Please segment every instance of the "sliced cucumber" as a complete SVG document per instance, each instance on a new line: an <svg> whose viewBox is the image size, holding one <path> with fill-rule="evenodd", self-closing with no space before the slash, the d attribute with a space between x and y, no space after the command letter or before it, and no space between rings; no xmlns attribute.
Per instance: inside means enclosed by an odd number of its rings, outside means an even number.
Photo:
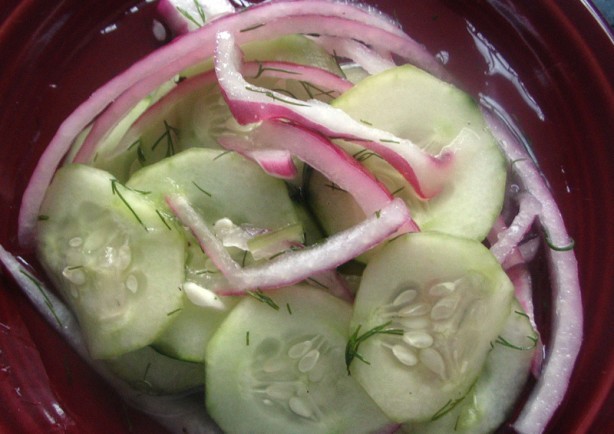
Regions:
<svg viewBox="0 0 614 434"><path fill-rule="evenodd" d="M235 153L211 149L193 148L142 169L133 175L127 184L132 189L149 192L149 197L160 206L164 206L164 194L179 193L185 196L195 208L199 209L205 221L211 225L223 218L229 219L236 225L248 225L258 229L276 230L299 222L296 215L285 184L280 180L271 177L264 173L259 166Z"/></svg>
<svg viewBox="0 0 614 434"><path fill-rule="evenodd" d="M151 347L146 347L127 353L115 358L105 360L104 363L110 371L129 384L133 389L154 395L179 393L202 386L204 382L204 365L199 363L190 363L174 359L161 354Z"/></svg>
<svg viewBox="0 0 614 434"><path fill-rule="evenodd" d="M344 358L351 308L344 302L324 292L305 286L295 286L267 293L280 310L275 310L270 305L249 297L238 304L209 343L206 366L207 406L209 413L226 433L351 433L372 432L388 423L387 419L351 376L347 375Z"/></svg>
<svg viewBox="0 0 614 434"><path fill-rule="evenodd" d="M352 330L359 326L364 333L386 323L390 329L403 330L403 335L375 334L363 342L358 351L369 364L356 359L351 366L351 372L389 417L399 422L429 420L448 403L465 396L479 374L493 342L497 337L509 313L514 289L509 279L490 252L479 242L437 233L414 233L394 240L373 257L365 269L355 302Z"/></svg>
<svg viewBox="0 0 614 434"><path fill-rule="evenodd" d="M220 297L221 306L200 306L191 301L188 296L185 296L181 310L176 313L174 320L156 340L153 347L161 353L180 360L192 362L201 363L205 360L207 344L219 326L239 300L233 297Z"/></svg>
<svg viewBox="0 0 614 434"><path fill-rule="evenodd" d="M452 402L440 411L438 417L434 420L423 423L408 424L403 427L405 432L420 434L464 433L471 434L485 434L493 432L504 422L525 385L528 377L533 356L536 350L536 333L532 327L529 318L515 300L503 329L492 347L480 376L468 394L460 401Z"/></svg>
<svg viewBox="0 0 614 434"><path fill-rule="evenodd" d="M179 289L184 277L185 240L181 232L162 221L157 209L141 194L121 185L108 173L88 166L68 165L59 170L48 190L41 208L41 217L37 227L38 255L47 272L75 313L83 329L91 353L94 358L114 357L150 344L171 321L170 313L181 306L182 295Z"/></svg>
<svg viewBox="0 0 614 434"><path fill-rule="evenodd" d="M453 165L450 180L441 193L426 201L418 199L409 183L382 159L369 152L361 152L357 157L391 192L407 201L414 218L422 230L432 230L482 240L491 228L502 207L506 177L505 159L487 128L477 105L469 95L413 66L405 65L366 78L332 103L356 119L413 141L428 152L435 155L445 148L453 154ZM316 183L309 188L318 190L312 194L314 210L328 233L339 232L347 223L338 221L337 216L346 214L344 221L355 222L365 218L357 207L351 205L352 197L324 187L322 183ZM348 152L355 154L362 149L357 146L347 144Z"/></svg>

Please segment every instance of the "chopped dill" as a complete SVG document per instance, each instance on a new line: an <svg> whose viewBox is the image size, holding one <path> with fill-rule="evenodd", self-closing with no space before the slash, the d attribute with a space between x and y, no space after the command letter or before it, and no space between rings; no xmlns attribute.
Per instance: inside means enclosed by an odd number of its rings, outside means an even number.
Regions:
<svg viewBox="0 0 614 434"><path fill-rule="evenodd" d="M247 85L246 90L257 93L261 93L274 100L278 101L297 106L309 107L309 104L305 104L298 102L287 100L278 96L271 90L262 90L248 86ZM293 98L292 94L289 96ZM285 93L289 93L286 90Z"/></svg>
<svg viewBox="0 0 614 434"><path fill-rule="evenodd" d="M188 11L178 6L176 6L177 11L181 13L184 17L193 23L198 27L202 27L206 21L206 17L202 6L198 0L193 0L194 4L197 10L200 20L200 22Z"/></svg>
<svg viewBox="0 0 614 434"><path fill-rule="evenodd" d="M160 219L167 228L168 230L172 230L171 226L168 223L162 212L157 209L156 208L156 213L159 217Z"/></svg>
<svg viewBox="0 0 614 434"><path fill-rule="evenodd" d="M124 197L118 189L117 186L118 181L115 179L111 179L111 186L113 194L118 196L120 199L125 205L144 229L148 231L147 227L136 212Z"/></svg>
<svg viewBox="0 0 614 434"><path fill-rule="evenodd" d="M509 348L522 351L526 351L534 349L537 346L538 338L534 336L526 336L532 343L528 346L521 346L514 344L510 342L506 339L501 336L497 336L499 337L495 340L495 343L503 346Z"/></svg>
<svg viewBox="0 0 614 434"><path fill-rule="evenodd" d="M270 67L266 67L260 62L258 62L258 70L255 76L251 78L255 79L259 78L263 73L267 71L280 72L285 73L291 75L302 75L301 73L293 71L286 70L279 68Z"/></svg>
<svg viewBox="0 0 614 434"><path fill-rule="evenodd" d="M40 281L32 275L23 269L20 268L19 272L29 279L37 288L43 297L45 304L52 314L54 318L60 327L63 327L63 325L57 314L51 301L42 285Z"/></svg>
<svg viewBox="0 0 614 434"><path fill-rule="evenodd" d="M371 364L358 352L360 346L364 341L373 336L379 334L396 335L400 336L404 334L402 329L394 329L386 328L392 323L389 321L371 329L361 335L360 334L361 325L358 325L350 337L346 345L345 356L346 367L348 375L351 375L350 370L350 365L355 358L367 364Z"/></svg>
<svg viewBox="0 0 614 434"><path fill-rule="evenodd" d="M212 197L212 194L205 190L201 187L194 181L192 181L192 183L196 188L207 196L210 197Z"/></svg>
<svg viewBox="0 0 614 434"><path fill-rule="evenodd" d="M262 27L266 24L262 23L261 24L257 24L253 26L246 28L240 30L241 33L246 32L257 29L258 28Z"/></svg>
<svg viewBox="0 0 614 434"><path fill-rule="evenodd" d="M258 289L259 290L248 290L246 293L254 298L259 301L266 304L271 307L275 310L279 310L280 308L270 297L265 294L262 290Z"/></svg>
<svg viewBox="0 0 614 434"><path fill-rule="evenodd" d="M292 315L293 312L292 311L291 307L289 303L286 303L286 308L289 314Z"/></svg>

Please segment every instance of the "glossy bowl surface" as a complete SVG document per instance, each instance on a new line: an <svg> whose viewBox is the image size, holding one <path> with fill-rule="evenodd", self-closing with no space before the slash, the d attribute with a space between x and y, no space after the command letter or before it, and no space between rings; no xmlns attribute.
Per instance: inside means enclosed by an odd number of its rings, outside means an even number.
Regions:
<svg viewBox="0 0 614 434"><path fill-rule="evenodd" d="M370 2L399 19L407 31L430 50L447 58L447 67L474 96L499 102L529 139L537 159L550 184L576 246L583 292L585 339L567 395L548 428L548 433L614 433L614 345L614 224L614 126L614 40L607 25L587 1L455 0L374 0ZM17 214L22 194L39 156L63 119L84 99L100 85L160 44L151 34L152 19L157 18L154 4L135 0L109 0L102 2L27 0L4 0L0 6L0 244L20 255L16 239ZM126 407L47 325L25 299L9 277L0 278L0 432L109 433L153 433L162 430L148 418ZM535 275L540 304L538 310L548 317L547 277L539 263Z"/></svg>

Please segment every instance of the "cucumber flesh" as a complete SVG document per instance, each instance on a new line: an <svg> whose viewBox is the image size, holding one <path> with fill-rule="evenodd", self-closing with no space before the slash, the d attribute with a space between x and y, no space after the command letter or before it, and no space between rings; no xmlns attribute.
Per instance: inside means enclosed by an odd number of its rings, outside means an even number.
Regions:
<svg viewBox="0 0 614 434"><path fill-rule="evenodd" d="M224 218L230 219L235 225L246 225L265 230L276 230L299 222L284 182L266 175L259 166L236 153L204 148L193 148L140 170L129 179L127 186L136 190L149 192L148 197L161 207L166 207L163 196L174 193L181 194L195 207L199 209L205 221L210 225Z"/></svg>
<svg viewBox="0 0 614 434"><path fill-rule="evenodd" d="M92 357L97 358L114 357L150 344L171 321L170 313L181 306L182 295L179 289L184 280L185 240L181 232L163 222L155 207L141 194L121 185L108 173L88 166L68 164L59 170L48 190L40 211L42 216L37 226L38 256L46 271L76 315L85 335Z"/></svg>
<svg viewBox="0 0 614 434"><path fill-rule="evenodd" d="M239 303L224 322L209 343L206 365L206 401L208 412L224 431L230 433L350 433L373 432L389 423L387 419L351 376L347 375L344 359L351 308L348 304L324 292L303 285L290 287L267 293L280 309L276 309L249 296Z"/></svg>
<svg viewBox="0 0 614 434"><path fill-rule="evenodd" d="M518 397L526 384L535 350L537 335L532 326L528 317L517 302L513 301L512 308L504 327L487 358L480 376L463 400L448 407L449 411L444 410L437 420L414 424L408 424L403 427L404 432L419 434L462 433L471 434L487 434L495 431L509 415Z"/></svg>
<svg viewBox="0 0 614 434"><path fill-rule="evenodd" d="M174 394L188 391L202 386L204 382L204 365L200 363L190 363L174 359L161 354L151 347L146 347L124 354L115 358L104 360L104 364L109 370L127 383L134 389L147 394L155 395Z"/></svg>
<svg viewBox="0 0 614 434"><path fill-rule="evenodd" d="M224 308L199 306L193 303L188 297L184 295L183 306L177 313L174 320L156 340L152 346L159 352L175 359L192 362L201 363L205 361L207 344L221 323L227 316L238 300L233 297L220 297Z"/></svg>
<svg viewBox="0 0 614 434"><path fill-rule="evenodd" d="M504 157L487 128L477 104L467 94L413 66L404 65L366 78L333 102L333 106L342 109L355 119L412 141L434 156L444 149L453 154L451 179L441 193L426 201L420 200L409 183L395 170L379 157L363 152L358 157L367 168L397 196L402 197L408 205L415 220L422 230L437 231L479 240L484 239L502 208L506 178L506 169ZM327 232L334 233L364 217L355 206L351 206L352 198L315 182L310 188L314 200L311 205ZM346 143L348 153L356 154L363 148ZM336 217L345 214L341 222Z"/></svg>
<svg viewBox="0 0 614 434"><path fill-rule="evenodd" d="M365 332L388 322L390 328L403 331L403 336L377 334L364 341L358 351L370 364L355 360L351 366L351 372L387 415L397 422L429 420L448 403L465 395L479 374L493 342L497 337L509 313L514 287L491 253L479 242L437 233L424 232L406 235L389 243L367 264L356 298L351 330L359 326Z"/></svg>

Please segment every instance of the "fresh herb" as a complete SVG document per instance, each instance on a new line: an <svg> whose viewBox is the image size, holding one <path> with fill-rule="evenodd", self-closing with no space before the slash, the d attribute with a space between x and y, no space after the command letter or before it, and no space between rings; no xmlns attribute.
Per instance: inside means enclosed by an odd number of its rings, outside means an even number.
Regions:
<svg viewBox="0 0 614 434"><path fill-rule="evenodd" d="M210 197L212 197L212 194L205 190L201 187L194 181L192 181L192 183L196 188L207 196Z"/></svg>
<svg viewBox="0 0 614 434"><path fill-rule="evenodd" d="M213 158L213 161L215 161L220 158L224 156L232 153L234 151L228 150L221 152Z"/></svg>
<svg viewBox="0 0 614 434"><path fill-rule="evenodd" d="M45 221L49 220L49 216L47 215L39 215L38 217L38 221Z"/></svg>
<svg viewBox="0 0 614 434"><path fill-rule="evenodd" d="M257 300L268 305L274 309L279 310L280 308L274 301L261 290L257 288L257 290L249 290L248 289L247 294L251 296Z"/></svg>
<svg viewBox="0 0 614 434"><path fill-rule="evenodd" d="M167 316L171 316L181 311L182 309L183 308L178 308L174 310L167 313Z"/></svg>
<svg viewBox="0 0 614 434"><path fill-rule="evenodd" d="M294 101L284 99L278 96L271 90L263 90L247 86L246 90L257 93L263 94L272 99L278 101L297 106L309 107L309 105Z"/></svg>
<svg viewBox="0 0 614 434"><path fill-rule="evenodd" d="M248 331L247 330L245 338L246 346L249 346L250 344L250 332Z"/></svg>
<svg viewBox="0 0 614 434"><path fill-rule="evenodd" d="M337 66L339 71L341 74L343 78L347 79L347 77L341 65L341 59L343 59L339 56L337 54L335 50L333 50L333 59L335 62Z"/></svg>
<svg viewBox="0 0 614 434"><path fill-rule="evenodd" d="M336 95L334 90L329 90L327 91L316 86L308 82L304 81L299 82L305 91L309 96L312 100L318 96L326 96L330 98L330 99L334 99Z"/></svg>
<svg viewBox="0 0 614 434"><path fill-rule="evenodd" d="M113 194L118 196L120 199L125 205L145 230L148 231L148 229L143 222L139 216L129 203L124 197L118 189L117 187L118 181L115 179L111 179L111 185Z"/></svg>
<svg viewBox="0 0 614 434"><path fill-rule="evenodd" d="M527 336L525 337L531 341L531 345L527 346L521 346L514 344L510 342L506 339L499 335L495 342L496 343L509 348L522 351L526 351L534 349L537 346L538 338L534 336Z"/></svg>
<svg viewBox="0 0 614 434"><path fill-rule="evenodd" d="M431 421L435 421L439 419L444 416L451 411L469 395L472 391L475 386L477 379L469 388L465 394L461 397L453 400L451 399L443 406L431 417Z"/></svg>
<svg viewBox="0 0 614 434"><path fill-rule="evenodd" d="M163 140L167 140L166 141L167 148L165 157L169 157L175 155L175 142L172 136L179 137L179 129L171 126L165 119L163 122L165 131L154 143L151 148L152 152Z"/></svg>
<svg viewBox="0 0 614 434"><path fill-rule="evenodd" d="M399 193L404 190L404 188L406 187L402 186L392 192L391 193L392 196L394 196L398 194Z"/></svg>
<svg viewBox="0 0 614 434"><path fill-rule="evenodd" d="M386 139L380 139L380 142L385 143L401 144L400 143L400 142L396 140Z"/></svg>
<svg viewBox="0 0 614 434"><path fill-rule="evenodd" d="M291 307L289 303L286 303L286 307L289 314L292 315L292 311Z"/></svg>
<svg viewBox="0 0 614 434"><path fill-rule="evenodd" d="M20 272L30 280L37 288L40 292L43 297L45 304L52 314L54 318L60 327L64 327L55 310L53 304L47 294L40 281L32 275L26 271L20 268Z"/></svg>
<svg viewBox="0 0 614 434"><path fill-rule="evenodd" d="M259 78L263 73L267 71L280 72L285 73L291 75L302 75L301 73L294 71L286 70L279 68L270 67L266 67L260 62L258 62L258 70L255 76L251 78L255 79Z"/></svg>
<svg viewBox="0 0 614 434"><path fill-rule="evenodd" d="M545 237L545 241L551 250L562 252L565 251L569 251L573 250L575 246L575 242L574 240L570 238L570 240L568 244L564 245L557 245L552 242L550 236L548 232L544 230Z"/></svg>
<svg viewBox="0 0 614 434"><path fill-rule="evenodd" d="M262 27L266 24L262 23L261 24L257 24L253 26L246 28L240 30L241 33L246 32L257 29L258 28Z"/></svg>
<svg viewBox="0 0 614 434"><path fill-rule="evenodd" d="M323 289L329 289L326 285L311 277L310 276L307 280L310 282L311 282L317 286Z"/></svg>
<svg viewBox="0 0 614 434"><path fill-rule="evenodd" d="M200 22L188 11L176 5L176 8L184 17L193 23L198 27L202 27L206 21L206 17L202 6L198 0L193 0L194 4L198 13L200 20Z"/></svg>
<svg viewBox="0 0 614 434"><path fill-rule="evenodd" d="M357 161L362 162L372 157L374 157L382 159L382 157L378 154L374 152L367 149L363 149L360 151L356 152L353 156Z"/></svg>
<svg viewBox="0 0 614 434"><path fill-rule="evenodd" d="M346 345L345 356L346 367L348 375L351 375L350 370L350 366L355 357L364 363L370 364L358 351L360 346L364 341L373 336L378 334L395 335L403 335L403 329L394 329L386 328L392 323L390 321L373 328L361 335L360 334L361 325L358 325L350 337Z"/></svg>
<svg viewBox="0 0 614 434"><path fill-rule="evenodd" d="M168 230L172 230L171 226L168 223L162 212L156 209L156 213L159 217L163 223L168 229Z"/></svg>

